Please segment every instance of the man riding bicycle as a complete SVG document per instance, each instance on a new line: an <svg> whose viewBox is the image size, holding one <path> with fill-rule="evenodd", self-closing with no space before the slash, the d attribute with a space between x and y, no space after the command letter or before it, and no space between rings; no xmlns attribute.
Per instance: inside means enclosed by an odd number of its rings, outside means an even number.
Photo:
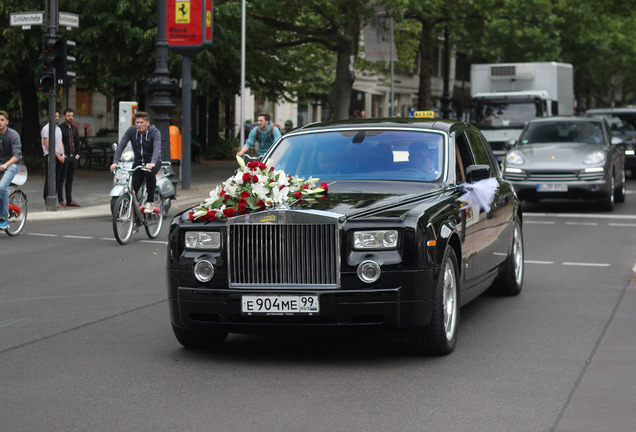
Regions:
<svg viewBox="0 0 636 432"><path fill-rule="evenodd" d="M19 163L22 158L22 148L19 134L15 130L8 127L9 121L9 114L5 111L0 111L0 229L4 229L8 228L10 224L8 220L9 214L9 198L8 189L13 179L19 170Z"/></svg>
<svg viewBox="0 0 636 432"><path fill-rule="evenodd" d="M128 128L120 141L116 150L110 170L114 171L127 144L130 140L134 156L133 168L143 165L148 171L137 170L133 172L132 185L136 194L145 179L147 190L147 199L143 213L152 213L154 210L154 198L156 186L156 175L161 167L161 133L154 125L150 125L150 118L148 113L140 111L135 114L135 125Z"/></svg>

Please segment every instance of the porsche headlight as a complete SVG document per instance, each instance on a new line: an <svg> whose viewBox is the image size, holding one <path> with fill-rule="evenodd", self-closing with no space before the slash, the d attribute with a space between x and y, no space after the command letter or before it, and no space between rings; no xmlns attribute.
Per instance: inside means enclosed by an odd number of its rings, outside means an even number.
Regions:
<svg viewBox="0 0 636 432"><path fill-rule="evenodd" d="M197 231L187 231L185 234L185 245L186 249L209 250L219 250L221 247L221 235L219 232Z"/></svg>
<svg viewBox="0 0 636 432"><path fill-rule="evenodd" d="M373 231L356 231L353 233L354 237L354 243L353 248L357 250L376 249L393 249L397 248L399 237L397 230L377 230Z"/></svg>
<svg viewBox="0 0 636 432"><path fill-rule="evenodd" d="M517 151L513 151L506 154L506 161L508 164L515 165L521 165L525 163L525 161L521 153Z"/></svg>
<svg viewBox="0 0 636 432"><path fill-rule="evenodd" d="M605 153L600 151L595 151L591 153L584 159L583 163L588 165L599 164L605 162Z"/></svg>

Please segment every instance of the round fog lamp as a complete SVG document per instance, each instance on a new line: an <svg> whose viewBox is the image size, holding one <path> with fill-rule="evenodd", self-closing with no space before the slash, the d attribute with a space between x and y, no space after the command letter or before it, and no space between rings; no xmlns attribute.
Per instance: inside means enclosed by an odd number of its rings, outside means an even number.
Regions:
<svg viewBox="0 0 636 432"><path fill-rule="evenodd" d="M214 275L214 266L209 261L205 260L201 260L196 263L194 267L194 273L196 278L201 282L207 282L211 280Z"/></svg>
<svg viewBox="0 0 636 432"><path fill-rule="evenodd" d="M381 274L381 270L379 264L374 261L368 260L359 264L357 270L357 274L360 280L366 283L372 283L378 280Z"/></svg>

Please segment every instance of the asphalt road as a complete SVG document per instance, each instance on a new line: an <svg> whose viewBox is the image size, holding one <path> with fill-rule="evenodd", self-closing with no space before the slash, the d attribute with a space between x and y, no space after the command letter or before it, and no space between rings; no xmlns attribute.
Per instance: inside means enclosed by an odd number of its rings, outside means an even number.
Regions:
<svg viewBox="0 0 636 432"><path fill-rule="evenodd" d="M627 203L618 205L614 213L602 213L570 203L534 205L526 213L524 224L526 271L523 294L515 298L482 297L462 309L458 347L450 356L421 358L411 355L404 337L353 335L313 337L273 337L230 335L222 353L195 352L182 349L170 331L165 284L165 234L151 242L142 230L124 247L115 243L109 217L52 221L31 221L22 235L12 239L0 232L0 260L3 270L0 298L0 423L3 431L160 431L176 429L194 431L270 431L293 430L324 431L623 431L636 429L634 417L616 415L616 403L624 403L626 393L636 397L635 379L625 375L622 388L605 389L602 382L588 382L596 358L605 354L608 333L628 285L636 253L636 182L630 180ZM580 412L579 398L615 393L586 412ZM634 331L622 336L634 346Z"/></svg>

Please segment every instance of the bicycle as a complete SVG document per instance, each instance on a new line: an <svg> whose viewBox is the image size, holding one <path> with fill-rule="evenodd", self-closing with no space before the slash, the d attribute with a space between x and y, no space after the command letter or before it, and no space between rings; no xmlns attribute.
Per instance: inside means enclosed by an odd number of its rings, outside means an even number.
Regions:
<svg viewBox="0 0 636 432"><path fill-rule="evenodd" d="M123 172L117 175L127 177L127 184L122 195L118 197L114 205L113 218L113 231L116 239L119 244L124 245L128 243L131 238L134 230L136 232L138 227L143 225L149 238L153 239L158 237L163 224L164 204L158 192L155 192L154 199L155 210L151 213L144 213L144 207L146 200L146 182L144 181L137 194L134 193L132 185L132 173L138 169L150 172L141 165L131 169L126 169L118 166L114 172L119 170Z"/></svg>
<svg viewBox="0 0 636 432"><path fill-rule="evenodd" d="M26 182L28 175L27 167L25 165L21 165L18 172L13 179L9 188L9 218L8 218L10 225L5 230L8 236L16 236L21 233L26 223L28 210L27 205L27 198L26 194L14 186L21 186Z"/></svg>

